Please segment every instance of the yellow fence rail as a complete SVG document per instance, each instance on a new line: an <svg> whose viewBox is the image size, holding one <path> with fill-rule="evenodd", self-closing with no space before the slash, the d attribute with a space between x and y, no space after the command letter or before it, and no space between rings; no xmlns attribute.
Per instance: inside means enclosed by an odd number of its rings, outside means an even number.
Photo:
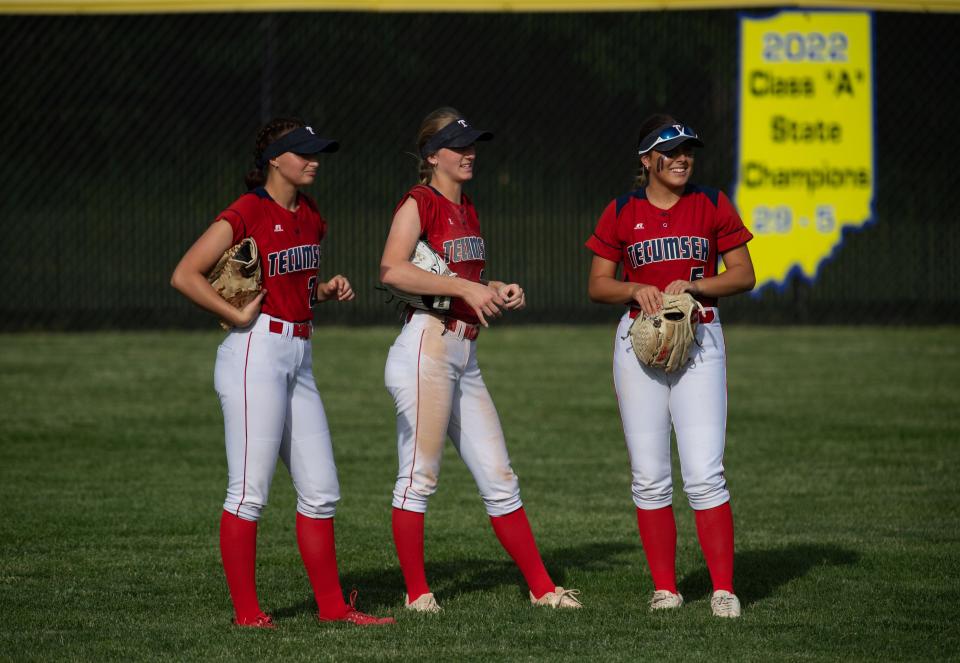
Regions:
<svg viewBox="0 0 960 663"><path fill-rule="evenodd" d="M644 11L764 8L770 7L770 0L742 0L735 2L728 0L460 0L456 2L448 0L149 0L0 0L0 14L113 14L314 11L415 12L565 12ZM866 9L879 11L936 12L960 12L960 0L806 0L802 2L782 2L778 5L783 8L817 9L826 8Z"/></svg>

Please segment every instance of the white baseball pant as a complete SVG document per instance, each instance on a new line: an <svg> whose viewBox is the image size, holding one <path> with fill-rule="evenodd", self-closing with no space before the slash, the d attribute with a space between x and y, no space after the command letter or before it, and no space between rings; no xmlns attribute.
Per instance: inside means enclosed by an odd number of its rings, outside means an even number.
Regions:
<svg viewBox="0 0 960 663"><path fill-rule="evenodd" d="M215 370L215 386L223 410L228 471L228 488L223 510L247 520L257 521L267 501L278 455L290 471L298 498L296 511L310 518L332 518L340 495L329 427L312 372L312 347L310 339L292 336L294 324L261 314L251 327L232 330L218 348ZM270 332L270 321L280 332Z"/></svg>
<svg viewBox="0 0 960 663"><path fill-rule="evenodd" d="M422 513L426 511L428 498L436 491L443 448L447 434L474 478L489 516L502 516L521 508L518 479L512 469L498 415L482 378L476 356L476 342L465 339L455 331L447 330L442 318L417 310L405 325L389 352L385 370L385 385L396 403L399 469L392 502L395 508Z"/></svg>
<svg viewBox="0 0 960 663"><path fill-rule="evenodd" d="M723 465L727 404L724 341L717 308L707 308L713 315L713 322L698 324L691 362L686 368L670 374L641 364L634 353L627 333L632 321L628 313L623 316L617 330L613 365L614 379L632 471L632 492L636 507L643 509L658 509L672 504L671 439L671 422L676 434L684 489L691 507L697 511L721 505L729 500Z"/></svg>

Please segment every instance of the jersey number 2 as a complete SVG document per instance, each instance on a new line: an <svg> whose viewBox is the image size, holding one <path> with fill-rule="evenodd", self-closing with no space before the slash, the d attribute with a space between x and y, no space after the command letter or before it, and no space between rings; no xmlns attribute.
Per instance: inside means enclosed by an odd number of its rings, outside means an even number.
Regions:
<svg viewBox="0 0 960 663"><path fill-rule="evenodd" d="M309 307L311 308L315 307L318 303L318 298L316 292L316 288L318 279L317 275L309 278L307 284L309 295Z"/></svg>

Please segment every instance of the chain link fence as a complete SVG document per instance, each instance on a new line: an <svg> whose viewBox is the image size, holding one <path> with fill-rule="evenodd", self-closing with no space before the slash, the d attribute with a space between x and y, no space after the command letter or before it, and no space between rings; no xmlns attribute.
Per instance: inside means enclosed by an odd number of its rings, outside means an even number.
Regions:
<svg viewBox="0 0 960 663"><path fill-rule="evenodd" d="M414 136L421 118L436 106L452 105L497 138L480 146L477 178L470 186L490 249L488 274L520 282L528 290L529 308L512 319L527 322L613 320L619 312L589 303L585 287L591 254L582 246L607 201L633 187L637 125L650 112L667 110L698 127L709 145L697 162L697 182L729 190L735 174L739 16L733 11L570 14L427 14L315 13L50 17L0 16L0 117L4 118L0 224L8 267L7 290L0 306L0 330L211 327L213 321L170 288L167 281L179 257L220 210L241 194L258 125L273 115L297 114L343 144L340 153L321 159L321 175L311 191L331 228L324 246L323 274L348 274L360 295L351 305L320 307L318 320L349 324L394 323L398 315L376 288L379 258L395 204L416 177ZM876 224L850 234L813 284L801 281L724 301L724 319L760 323L959 322L960 241L953 227L960 194L952 166L960 104L953 92L960 61L960 15L879 13L874 15L876 112Z"/></svg>

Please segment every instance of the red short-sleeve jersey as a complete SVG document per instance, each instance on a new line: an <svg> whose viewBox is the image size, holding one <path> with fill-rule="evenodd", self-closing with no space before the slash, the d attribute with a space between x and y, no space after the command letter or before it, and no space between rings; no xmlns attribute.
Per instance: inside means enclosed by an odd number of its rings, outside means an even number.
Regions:
<svg viewBox="0 0 960 663"><path fill-rule="evenodd" d="M463 193L459 205L450 201L434 188L426 185L416 185L404 195L398 204L396 210L405 203L408 198L412 198L417 202L421 231L420 238L428 243L432 249L442 256L450 268L458 277L477 282L481 280L485 266L486 251L476 211L470 199ZM480 320L462 298L452 298L450 316L476 325Z"/></svg>
<svg viewBox="0 0 960 663"><path fill-rule="evenodd" d="M662 290L674 280L695 280L716 275L720 254L749 242L753 236L745 226L729 198L719 190L688 184L678 202L669 211L655 207L646 198L645 189L636 190L611 201L602 214L586 246L597 255L610 261L624 264L624 281L653 285ZM699 297L704 306L716 306L716 298Z"/></svg>
<svg viewBox="0 0 960 663"><path fill-rule="evenodd" d="M321 257L321 242L325 235L327 226L317 210L315 202L305 194L299 193L297 210L292 212L282 207L273 200L264 188L260 187L243 195L215 218L227 221L233 229L233 242L236 243L247 237L252 237L258 246L263 276L263 287L268 291L261 308L263 313L292 322L304 322L312 319L312 308L316 303L314 291Z"/></svg>

